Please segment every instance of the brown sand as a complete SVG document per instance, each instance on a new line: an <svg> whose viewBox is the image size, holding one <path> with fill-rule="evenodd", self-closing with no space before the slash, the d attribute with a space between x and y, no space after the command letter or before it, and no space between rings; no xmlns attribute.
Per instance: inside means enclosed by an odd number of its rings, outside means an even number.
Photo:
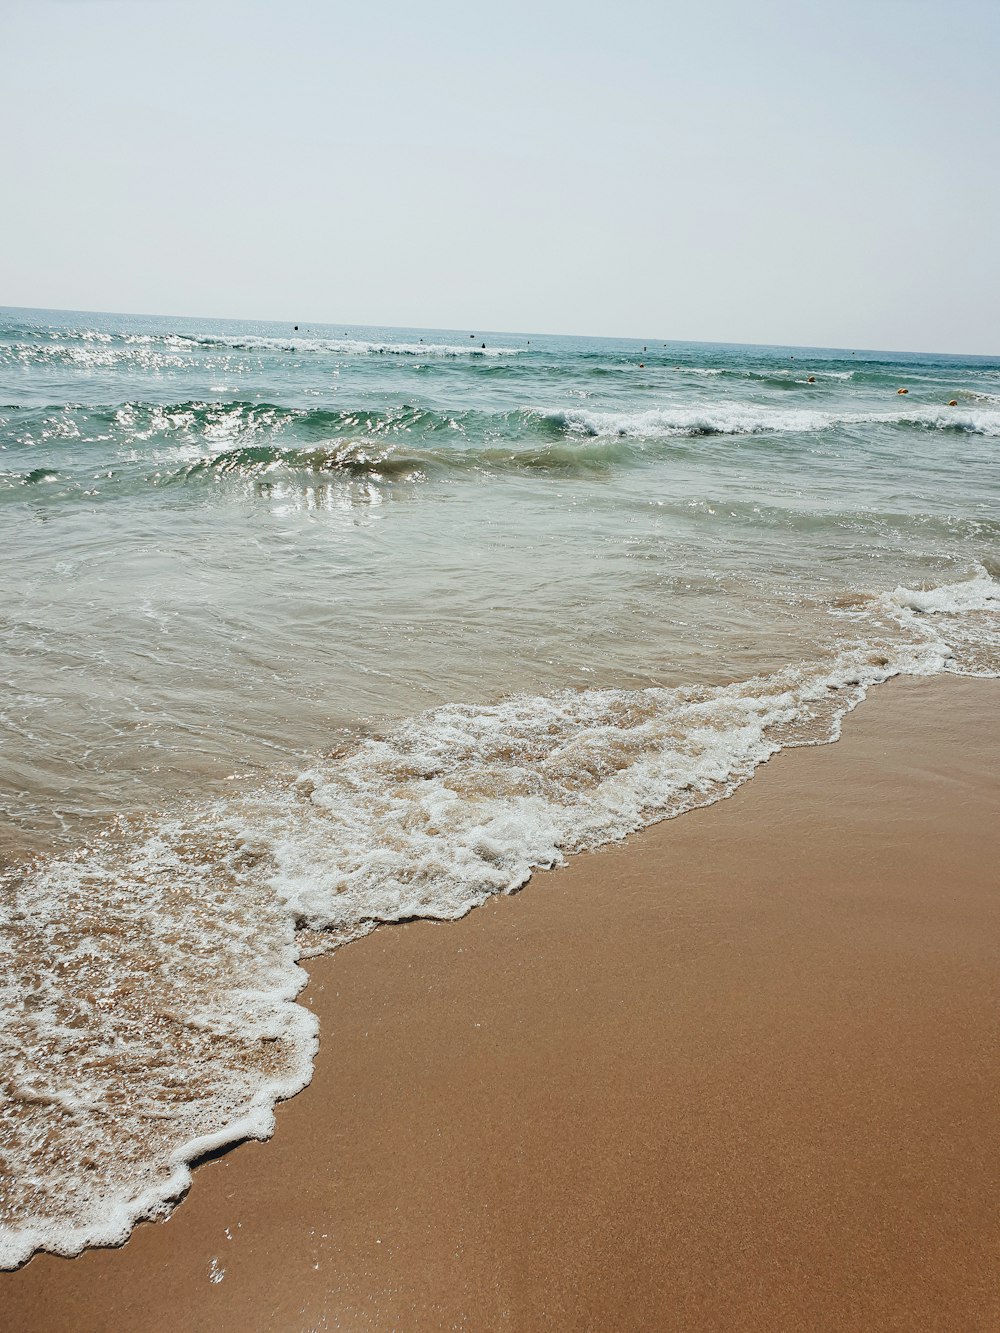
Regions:
<svg viewBox="0 0 1000 1333"><path fill-rule="evenodd" d="M199 1169L191 1192L166 1224L140 1226L126 1247L66 1261L43 1255L0 1281L0 1321L7 1330L343 1329L594 1330L1000 1330L1000 1016L998 838L1000 683L951 680L886 685L848 721L840 745L782 754L730 801L668 823L532 882L523 894L494 902L454 925L421 923L385 930L314 964L306 998L322 1015L322 1049L311 1088L281 1108L273 1141L242 1146Z"/></svg>

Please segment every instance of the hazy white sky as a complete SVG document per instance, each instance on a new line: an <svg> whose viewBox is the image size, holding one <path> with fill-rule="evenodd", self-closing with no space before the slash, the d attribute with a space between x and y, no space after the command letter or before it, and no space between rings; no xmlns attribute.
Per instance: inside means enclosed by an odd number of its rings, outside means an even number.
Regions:
<svg viewBox="0 0 1000 1333"><path fill-rule="evenodd" d="M0 304L220 316L1000 353L1000 0L721 0L597 3L586 0L354 0L0 0L0 179L3 187Z"/></svg>

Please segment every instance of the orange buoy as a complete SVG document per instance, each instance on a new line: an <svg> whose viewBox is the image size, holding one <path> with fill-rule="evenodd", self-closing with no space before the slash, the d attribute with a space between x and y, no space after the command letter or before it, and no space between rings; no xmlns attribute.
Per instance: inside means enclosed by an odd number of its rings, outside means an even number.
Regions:
<svg viewBox="0 0 1000 1333"><path fill-rule="evenodd" d="M958 401L954 399L949 401L948 406L953 407L958 405Z"/></svg>
<svg viewBox="0 0 1000 1333"><path fill-rule="evenodd" d="M897 390L897 395L904 395L908 394L908 388L901 388Z"/></svg>

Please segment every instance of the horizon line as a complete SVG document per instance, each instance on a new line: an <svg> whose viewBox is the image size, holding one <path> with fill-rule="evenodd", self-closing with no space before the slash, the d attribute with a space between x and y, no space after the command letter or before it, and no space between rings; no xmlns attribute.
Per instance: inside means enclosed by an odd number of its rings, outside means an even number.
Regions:
<svg viewBox="0 0 1000 1333"><path fill-rule="evenodd" d="M895 348L878 348L832 344L753 342L713 339L693 339L612 335L538 331L532 331L529 336L543 338L571 338L686 346L737 347L772 349L794 348L798 350L819 352L840 351L866 354L941 357L1000 361L1000 353L949 352ZM150 312L88 309L40 306L2 305L0 310L71 315L94 315L140 319L174 319L187 321L206 320L229 323L288 324L296 333L305 321L300 318L298 325L292 320L210 315L155 314ZM445 327L428 325L367 324L355 321L332 323L313 321L317 326L329 328L345 328L354 327L371 329L418 330L425 332L457 332L460 326ZM504 337L529 337L528 331L502 330L482 328L482 334Z"/></svg>

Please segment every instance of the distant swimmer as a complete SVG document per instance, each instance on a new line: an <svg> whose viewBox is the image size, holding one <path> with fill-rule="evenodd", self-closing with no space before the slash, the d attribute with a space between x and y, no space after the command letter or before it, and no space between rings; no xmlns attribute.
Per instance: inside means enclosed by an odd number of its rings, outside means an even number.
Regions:
<svg viewBox="0 0 1000 1333"><path fill-rule="evenodd" d="M953 399L949 401L948 406L953 407L958 406L958 400Z"/></svg>
<svg viewBox="0 0 1000 1333"><path fill-rule="evenodd" d="M908 389L904 387L897 390L897 396L908 395Z"/></svg>
<svg viewBox="0 0 1000 1333"><path fill-rule="evenodd" d="M644 363L639 363L639 368L645 368L645 367Z"/></svg>
<svg viewBox="0 0 1000 1333"><path fill-rule="evenodd" d="M298 331L298 325L294 326L294 331Z"/></svg>
<svg viewBox="0 0 1000 1333"><path fill-rule="evenodd" d="M812 384L816 383L816 377L811 375L807 378L807 383Z"/></svg>
<svg viewBox="0 0 1000 1333"><path fill-rule="evenodd" d="M484 341L481 345L481 349L484 350L486 349L486 345Z"/></svg>

